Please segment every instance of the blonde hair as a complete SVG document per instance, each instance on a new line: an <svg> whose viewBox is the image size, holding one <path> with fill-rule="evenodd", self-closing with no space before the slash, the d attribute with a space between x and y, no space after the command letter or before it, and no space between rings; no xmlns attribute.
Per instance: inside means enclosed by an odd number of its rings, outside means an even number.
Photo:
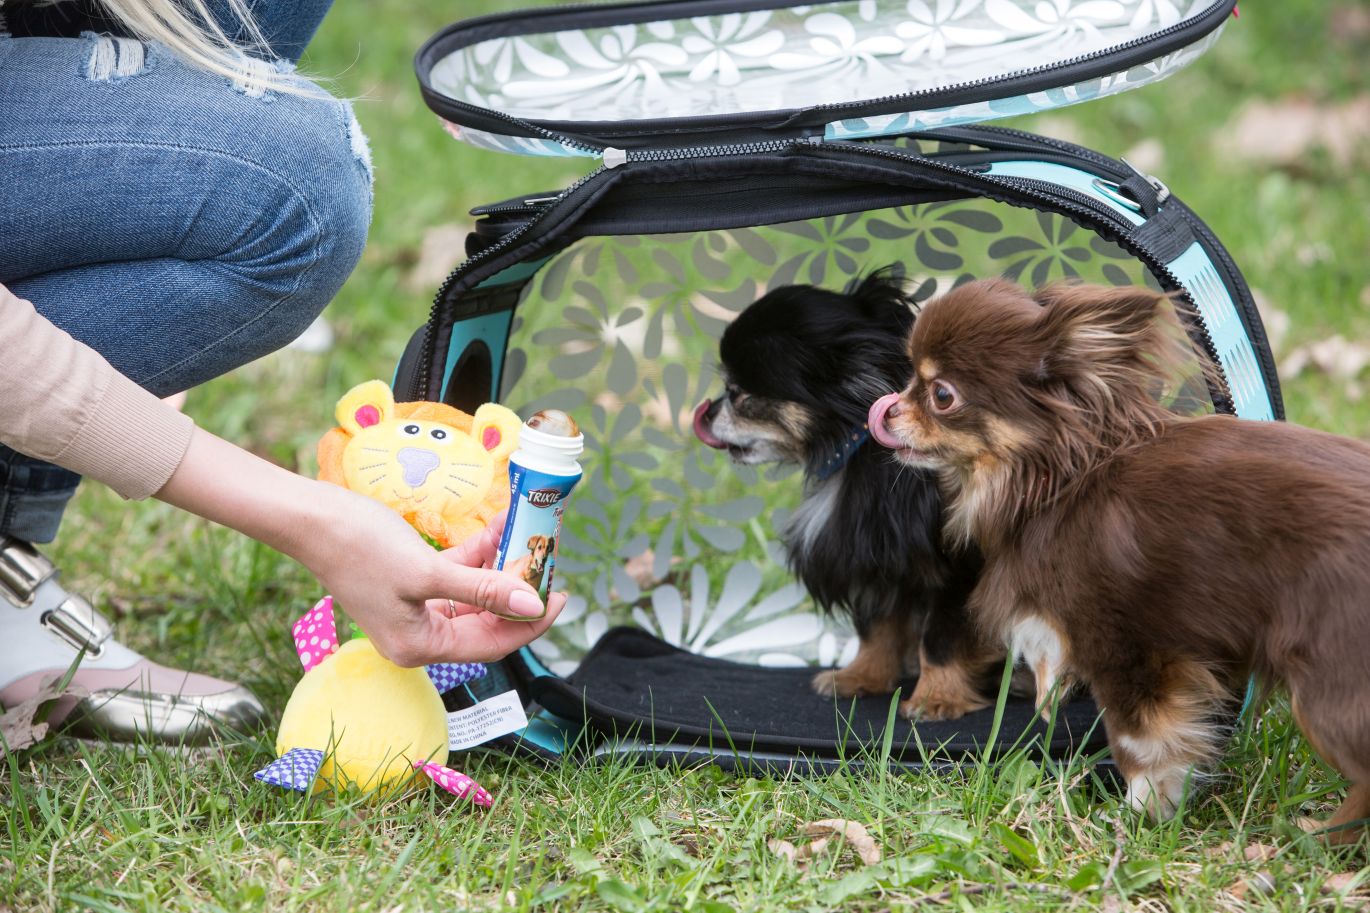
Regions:
<svg viewBox="0 0 1370 913"><path fill-rule="evenodd" d="M272 56L269 44L244 0L222 0L241 25L245 40L235 42L225 31L203 0L98 0L99 4L132 35L143 40L162 44L192 67L232 79L252 95L269 90L299 95L322 96L326 94L307 80L295 77L292 68L279 68L267 62Z"/></svg>

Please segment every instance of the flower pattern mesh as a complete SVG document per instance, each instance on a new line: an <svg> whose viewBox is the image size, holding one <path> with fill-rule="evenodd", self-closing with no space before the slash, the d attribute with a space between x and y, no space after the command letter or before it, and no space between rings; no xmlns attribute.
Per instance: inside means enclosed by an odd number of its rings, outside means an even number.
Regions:
<svg viewBox="0 0 1370 913"><path fill-rule="evenodd" d="M770 665L849 662L857 645L843 622L823 616L786 570L780 535L801 494L802 476L795 467L741 467L695 440L691 428L692 406L719 391L717 340L730 320L767 290L796 282L836 288L880 265L899 263L920 302L976 276L1008 275L1030 286L1067 278L1114 284L1155 283L1143 265L1118 247L1061 217L975 199L898 207L770 226L672 235L587 238L560 252L529 280L517 311L503 379L503 401L526 415L546 406L565 409L577 416L586 435L585 475L567 511L558 562L559 585L574 594L557 624L534 650L556 672L567 673L610 626L633 624L701 654ZM1212 408L1203 401L1184 408Z"/></svg>

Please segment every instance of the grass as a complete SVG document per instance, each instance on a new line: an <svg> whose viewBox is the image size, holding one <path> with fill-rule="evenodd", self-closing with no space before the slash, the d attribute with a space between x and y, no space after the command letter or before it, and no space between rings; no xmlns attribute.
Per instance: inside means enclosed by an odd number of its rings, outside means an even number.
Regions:
<svg viewBox="0 0 1370 913"><path fill-rule="evenodd" d="M1323 814L1339 798L1340 780L1315 759L1278 701L1240 732L1214 782L1180 820L1150 826L1094 785L1082 764L1046 770L1021 757L993 766L910 777L854 768L820 779L744 778L714 771L566 763L547 768L480 753L455 762L498 794L494 813L474 815L433 789L387 800L295 797L260 788L249 775L273 756L271 732L191 756L54 739L5 762L0 772L0 907L18 910L414 910L935 909L1337 909L1364 905L1370 876L1364 852L1330 853L1289 827L1297 814ZM1306 1L1246 6L1214 53L1162 85L1019 123L1027 129L1067 136L1102 151L1161 158L1154 170L1216 230L1265 302L1291 318L1285 349L1335 334L1362 339L1370 328L1370 169L1318 151L1287 167L1247 160L1229 141L1236 112L1249 100L1297 96L1325 106L1364 94L1370 39L1346 25L1352 7ZM191 393L189 410L201 424L295 469L312 471L312 449L338 395L362 378L388 376L405 340L425 317L432 289L406 283L426 231L437 224L466 224L470 206L570 182L581 165L501 156L452 143L423 108L409 67L413 48L456 14L451 5L377 0L339 5L330 15L306 63L354 98L376 153L377 204L370 245L354 277L328 312L338 342L326 355L283 352ZM242 680L279 711L299 674L284 629L317 595L305 572L265 548L154 503L128 504L92 484L83 489L53 550L71 583L119 620L124 640L159 659ZM1370 407L1347 382L1309 373L1284 383L1290 419L1341 433L1370 437ZM804 844L803 825L827 817L862 821L884 852L880 864L864 867L850 850L831 847L802 870L767 848L773 838ZM1321 892L1330 877L1354 872L1351 891ZM489 1L462 5L461 16L494 10Z"/></svg>

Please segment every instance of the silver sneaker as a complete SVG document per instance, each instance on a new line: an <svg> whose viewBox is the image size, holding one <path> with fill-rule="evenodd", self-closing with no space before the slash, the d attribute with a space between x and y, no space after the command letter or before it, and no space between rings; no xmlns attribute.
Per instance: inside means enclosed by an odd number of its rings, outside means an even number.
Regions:
<svg viewBox="0 0 1370 913"><path fill-rule="evenodd" d="M87 651L71 680L86 696L60 698L47 720L55 725L66 720L66 730L74 735L117 741L151 740L174 745L203 745L224 727L247 730L259 728L266 719L265 708L248 689L232 682L158 665L114 640L112 625L85 600L60 588L55 567L31 546L9 537L0 537L0 705L11 707L36 695L45 685L61 679L83 646Z"/></svg>

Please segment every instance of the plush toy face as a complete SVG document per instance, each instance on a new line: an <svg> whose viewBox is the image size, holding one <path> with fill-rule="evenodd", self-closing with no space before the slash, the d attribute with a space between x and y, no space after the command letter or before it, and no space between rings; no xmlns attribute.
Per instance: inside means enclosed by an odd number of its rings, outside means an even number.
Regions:
<svg viewBox="0 0 1370 913"><path fill-rule="evenodd" d="M520 421L512 411L490 403L477 409L470 432L435 421L397 415L391 392L385 384L375 381L360 385L340 400L336 414L341 427L352 436L342 453L342 471L347 488L381 501L406 516L422 513L437 514L449 523L473 514L487 496L505 457L517 446Z"/></svg>

